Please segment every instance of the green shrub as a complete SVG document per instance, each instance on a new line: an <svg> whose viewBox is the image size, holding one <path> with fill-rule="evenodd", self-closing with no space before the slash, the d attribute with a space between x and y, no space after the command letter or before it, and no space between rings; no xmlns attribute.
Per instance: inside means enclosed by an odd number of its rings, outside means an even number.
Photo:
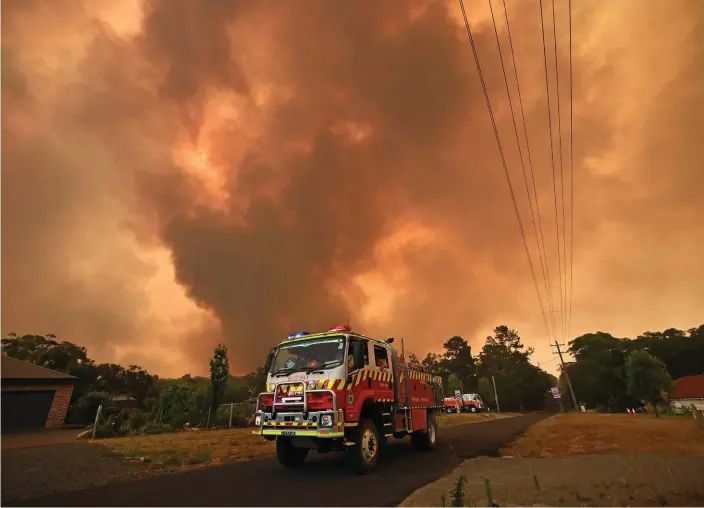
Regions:
<svg viewBox="0 0 704 508"><path fill-rule="evenodd" d="M136 433L148 423L148 418L146 413L139 411L133 410L128 413L126 420L123 425L123 427L127 433Z"/></svg>
<svg viewBox="0 0 704 508"><path fill-rule="evenodd" d="M79 398L69 407L67 419L67 423L72 424L88 424L93 423L99 406L102 404L104 408L111 406L110 395L106 392L91 392Z"/></svg>
<svg viewBox="0 0 704 508"><path fill-rule="evenodd" d="M166 424L160 424L156 422L148 422L144 425L143 425L139 431L140 434L145 435L150 435L168 433L174 432L174 428L170 425Z"/></svg>
<svg viewBox="0 0 704 508"><path fill-rule="evenodd" d="M233 415L232 423L232 427L245 427L250 426L250 418L242 415ZM253 421L252 424L253 426Z"/></svg>
<svg viewBox="0 0 704 508"><path fill-rule="evenodd" d="M116 431L113 420L109 420L104 422L99 423L95 428L95 438L98 439L114 437L117 437L118 433Z"/></svg>
<svg viewBox="0 0 704 508"><path fill-rule="evenodd" d="M217 410L214 418L211 418L211 425L218 425L225 426L229 425L230 411L230 405L221 405ZM233 418L234 420L234 413Z"/></svg>

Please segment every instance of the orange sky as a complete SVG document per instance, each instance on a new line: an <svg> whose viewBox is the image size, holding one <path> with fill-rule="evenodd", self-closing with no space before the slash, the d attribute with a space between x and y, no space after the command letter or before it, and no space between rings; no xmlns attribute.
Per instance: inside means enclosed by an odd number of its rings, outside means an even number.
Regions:
<svg viewBox="0 0 704 508"><path fill-rule="evenodd" d="M406 347L422 356L456 333L466 337L476 352L496 324L517 328L544 367L555 368L458 5L454 2L333 2L303 0L293 3L150 0L5 0L2 4L2 333L49 333L86 346L95 360L137 363L161 375L204 374L212 348L219 340L230 345L232 370L242 374L261 362L269 347L294 330L320 330L351 319L352 326L374 336L405 336ZM573 3L575 232L572 336L601 329L622 337L670 327L688 328L704 322L704 228L702 221L704 74L701 39L704 4L698 0L642 3L638 0ZM554 302L559 310L558 265L538 1L507 1L539 198ZM543 282L487 1L466 0L540 285ZM568 145L567 13L561 0L556 9L563 144ZM510 58L501 2L494 1L504 56ZM551 12L546 11L546 27L552 35Z"/></svg>

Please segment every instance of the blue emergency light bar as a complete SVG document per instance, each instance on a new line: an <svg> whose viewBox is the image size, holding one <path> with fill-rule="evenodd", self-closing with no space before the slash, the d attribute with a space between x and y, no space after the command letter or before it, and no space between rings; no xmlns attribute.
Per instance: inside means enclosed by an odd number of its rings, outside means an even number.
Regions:
<svg viewBox="0 0 704 508"><path fill-rule="evenodd" d="M297 332L288 336L288 340L290 340L307 336L308 334L309 336L309 332Z"/></svg>

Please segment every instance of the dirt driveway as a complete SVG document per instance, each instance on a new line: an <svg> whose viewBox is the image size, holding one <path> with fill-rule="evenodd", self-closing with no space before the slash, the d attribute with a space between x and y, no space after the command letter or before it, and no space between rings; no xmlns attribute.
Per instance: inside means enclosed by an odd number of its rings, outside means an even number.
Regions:
<svg viewBox="0 0 704 508"><path fill-rule="evenodd" d="M83 429L40 429L32 431L3 434L0 443L3 452L20 448L26 448L30 447L69 443L75 442L78 435Z"/></svg>

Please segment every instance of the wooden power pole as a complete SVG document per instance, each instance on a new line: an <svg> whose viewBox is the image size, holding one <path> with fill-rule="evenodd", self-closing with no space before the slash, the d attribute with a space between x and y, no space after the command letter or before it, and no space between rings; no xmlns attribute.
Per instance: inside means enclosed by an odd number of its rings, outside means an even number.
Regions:
<svg viewBox="0 0 704 508"><path fill-rule="evenodd" d="M556 339L554 346L556 347L560 360L562 368L562 371L565 375L570 393L576 411L580 410L570 379L569 374L566 368L561 349L560 348L561 346L565 346L565 344L559 344Z"/></svg>

